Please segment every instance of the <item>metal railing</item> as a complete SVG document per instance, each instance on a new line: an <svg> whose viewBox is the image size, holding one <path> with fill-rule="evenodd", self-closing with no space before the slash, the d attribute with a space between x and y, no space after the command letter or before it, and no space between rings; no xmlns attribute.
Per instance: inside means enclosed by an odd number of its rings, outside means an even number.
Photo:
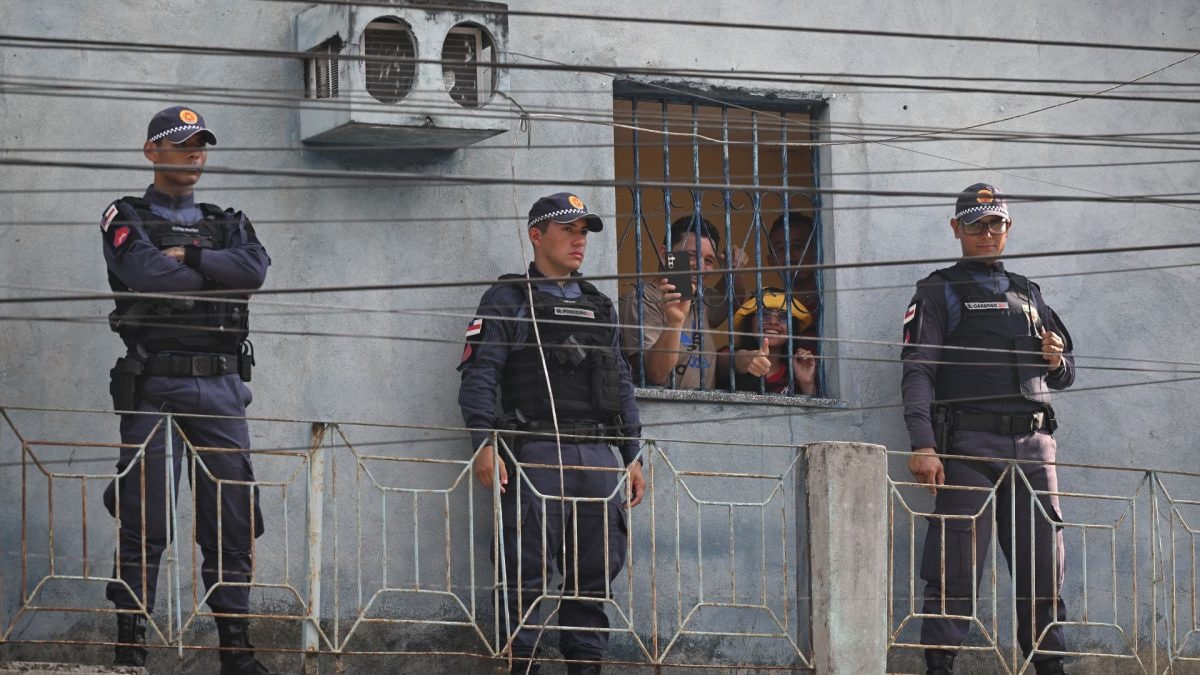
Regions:
<svg viewBox="0 0 1200 675"><path fill-rule="evenodd" d="M628 514L624 564L597 596L560 583L548 554L541 562L551 574L533 591L546 619L504 615L508 565L500 536L506 506L499 492L477 486L470 457L454 457L466 442L465 429L251 419L256 479L267 531L254 545L254 566L245 585L252 589L251 616L274 628L259 651L292 653L314 668L319 659L401 654L491 660L498 666L510 655L517 630L536 631L543 646L563 627L555 610L563 602L602 602L610 616L608 662L657 666L814 670L812 629L803 448L713 441L646 441L641 450L647 484L645 502ZM972 625L959 662L971 672L1031 672L1030 655L1046 655L1046 625L1025 654L1014 620L1022 600L1001 565L998 513L1016 522L1017 500L997 497L1015 484L1031 516L1003 534L1014 551L1021 528L1048 522L1064 534L1065 585L1054 579L1049 599L1065 598L1067 613L1055 621L1065 631L1068 648L1057 652L1084 664L1127 672L1176 673L1200 666L1199 474L1058 463L1062 485L1086 488L1049 490L1029 478L1032 464L994 460L995 483L974 488L979 506L969 513L935 514L923 487L894 476L886 481L889 519L887 641L894 672L912 672L922 646L915 632L925 619L961 620ZM113 613L98 586L110 583L118 533L113 517L97 506L120 444L86 440L112 433L113 418L92 412L0 409L0 469L21 477L0 494L0 507L15 515L1 523L0 645L112 645L108 627L59 633L36 616L81 612L96 621ZM164 504L146 504L167 514L175 537L164 552L158 607L147 613L150 641L162 660L214 647L199 619L209 616L196 543L196 498L169 491ZM988 527L988 554L967 556L972 582L964 604L923 606L919 548L929 518L959 522L970 537ZM507 434L493 434L488 439L511 463L510 486L524 485L540 510L557 501L565 514L588 502L629 499L628 474L619 468L615 491L598 497L565 497L533 487L527 472L558 466L521 463ZM178 430L164 452L183 455L189 476L206 473L205 455L223 450L192 445L178 416L165 414L155 431ZM577 516L566 520L567 541L577 546L584 529ZM546 539L547 510L538 527L519 536ZM1052 496L1063 503L1061 522L1043 505ZM947 544L935 545L944 589ZM1042 575L1035 546L1029 551L1032 576Z"/></svg>
<svg viewBox="0 0 1200 675"><path fill-rule="evenodd" d="M889 515L892 535L889 541L889 645L894 662L904 651L927 648L960 650L959 660L970 659L969 672L1032 673L1034 657L1069 656L1083 672L1103 667L1105 672L1176 673L1200 667L1200 614L1197 601L1200 572L1197 563L1199 500L1179 496L1200 494L1200 473L1058 463L1059 485L1107 486L1099 490L1077 491L1050 489L1030 480L1029 472L1044 466L1034 462L956 456L951 460L1003 468L990 487L941 486L937 490L977 492L980 506L968 513L935 513L922 484L889 478ZM1030 602L1031 649L1024 654L1017 626L1018 605L1029 599L1019 594L997 550L1017 551L1019 539L1029 541L1030 588L1038 588L1037 575L1051 576L1050 595ZM956 524L969 534L970 594L956 599L970 611L955 611L946 600L948 555L964 555L946 541L946 532ZM917 624L927 620L968 622L972 632L963 645L945 644L915 636ZM1039 559L1035 526L1042 524L1062 533L1062 547ZM1053 606L1065 598L1067 611L1040 626L1032 619L1039 599ZM923 562L920 547L926 529L917 525L919 519L928 520L937 559ZM1066 648L1047 648L1047 637L1053 628L1065 634ZM923 602L922 579L933 588L934 603ZM978 537L987 542L988 554L981 558L974 547ZM1011 524L1003 542L998 517L1006 515ZM1065 565L1065 585L1053 571L1053 562ZM1053 500L1063 503L1061 520L1046 503ZM1017 517L1018 506L1029 512L1028 521ZM911 453L891 453L906 460Z"/></svg>
<svg viewBox="0 0 1200 675"><path fill-rule="evenodd" d="M218 583L252 588L250 617L275 626L271 635L296 635L292 640L258 641L260 651L297 653L313 671L319 658L387 654L453 656L500 660L509 657L516 630L556 631L565 628L552 611L544 622L504 615L502 599L508 590L500 531L504 516L499 486L489 493L475 483L471 457L450 459L466 441L465 429L250 419L256 480L267 532L254 543L252 574L246 583L221 578ZM550 609L565 601L603 601L612 620L608 662L699 667L748 667L792 671L812 668L803 541L804 499L797 497L797 447L757 448L762 458L750 465L743 458L752 446L731 444L675 445L646 441L641 451L647 483L646 501L630 513L625 565L599 599L581 596L577 588L560 588L561 573L543 580L535 601ZM5 470L20 472L20 488L6 497L20 506L19 577L0 580L0 644L112 645L92 634L53 634L34 616L62 613L112 614L99 585L114 582L112 563L119 526L98 504L102 488L119 476L111 468L120 444L76 440L83 435L115 436L114 418L87 411L46 411L0 408L0 451L13 460ZM196 503L185 486L176 498L170 489L161 506L175 535L163 554L157 608L146 612L151 647L184 656L185 650L212 649L213 638L198 623L208 612L196 538ZM152 434L167 430L166 454L183 453L189 477L208 472L205 455L231 449L197 447L186 436L180 415L164 414ZM518 462L508 435L495 433L489 439L516 469L509 485L525 485L541 506L559 499L565 509L608 498L560 497L531 489L526 473L539 467ZM380 639L381 631L400 626L433 638L419 644ZM619 472L617 500L629 499L627 470ZM540 529L519 535L546 538L545 516ZM54 414L76 418L68 422L44 420ZM236 483L207 474L219 487ZM0 531L16 546L18 532ZM578 540L578 517L567 526ZM135 448L143 458L151 437ZM122 472L143 471L136 460Z"/></svg>

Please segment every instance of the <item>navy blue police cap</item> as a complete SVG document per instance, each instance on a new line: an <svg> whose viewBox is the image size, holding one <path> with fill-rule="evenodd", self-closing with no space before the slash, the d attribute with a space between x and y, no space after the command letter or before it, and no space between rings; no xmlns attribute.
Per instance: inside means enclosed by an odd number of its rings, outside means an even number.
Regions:
<svg viewBox="0 0 1200 675"><path fill-rule="evenodd" d="M548 220L559 223L570 223L582 218L586 220L588 231L597 232L603 230L603 222L600 217L588 211L583 201L577 196L571 193L561 192L542 197L535 202L529 213L528 226L532 227Z"/></svg>
<svg viewBox="0 0 1200 675"><path fill-rule="evenodd" d="M964 189L956 203L954 219L965 224L970 224L987 215L1001 215L1004 219L1011 220L1007 206L1007 202L1000 190L993 185L984 183L976 183Z"/></svg>
<svg viewBox="0 0 1200 675"><path fill-rule="evenodd" d="M155 142L165 139L174 144L181 144L197 134L203 134L205 142L214 146L217 142L215 134L205 126L204 118L193 110L184 106L173 106L157 113L150 121L147 133L147 142Z"/></svg>

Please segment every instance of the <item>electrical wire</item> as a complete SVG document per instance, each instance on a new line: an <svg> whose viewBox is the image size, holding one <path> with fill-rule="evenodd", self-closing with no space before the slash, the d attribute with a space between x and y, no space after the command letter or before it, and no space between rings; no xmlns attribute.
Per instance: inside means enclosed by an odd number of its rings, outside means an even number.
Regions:
<svg viewBox="0 0 1200 675"><path fill-rule="evenodd" d="M479 13L510 17L549 18L573 21L591 21L605 23L627 23L639 25L657 25L719 29L723 31L734 29L769 32L824 34L960 42L977 42L1032 46L1047 46L1072 48L1187 53L1195 50L1181 47L1090 41L1076 41L1005 37L990 32L981 34L957 34L818 27L768 23L736 22L642 16L627 16L515 9L507 7L503 9L481 9ZM316 5L359 7L378 7L427 11L462 12L460 5L395 2L388 0L316 0ZM257 0L263 2L295 4L295 0Z"/></svg>

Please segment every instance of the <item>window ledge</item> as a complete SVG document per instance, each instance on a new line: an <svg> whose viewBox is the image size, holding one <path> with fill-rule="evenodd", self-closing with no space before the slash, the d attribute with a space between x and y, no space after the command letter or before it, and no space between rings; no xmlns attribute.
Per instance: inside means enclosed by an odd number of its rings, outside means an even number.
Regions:
<svg viewBox="0 0 1200 675"><path fill-rule="evenodd" d="M786 406L788 407L834 409L848 407L848 402L839 399L793 396L778 394L760 394L740 392L689 390L637 387L634 394L638 400L646 400L677 401L695 403L720 403Z"/></svg>

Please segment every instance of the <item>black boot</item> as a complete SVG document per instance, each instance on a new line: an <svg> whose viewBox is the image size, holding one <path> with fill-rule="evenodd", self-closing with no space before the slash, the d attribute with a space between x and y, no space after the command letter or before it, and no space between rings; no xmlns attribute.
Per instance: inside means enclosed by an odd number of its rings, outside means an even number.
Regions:
<svg viewBox="0 0 1200 675"><path fill-rule="evenodd" d="M927 667L927 675L952 675L955 653L947 650L928 649L924 651Z"/></svg>
<svg viewBox="0 0 1200 675"><path fill-rule="evenodd" d="M568 663L567 668L568 675L600 675L601 671L601 666L597 663Z"/></svg>
<svg viewBox="0 0 1200 675"><path fill-rule="evenodd" d="M220 657L221 666L220 675L273 675L270 671L254 657L253 647L248 638L248 623L246 619L236 618L216 618L221 648Z"/></svg>
<svg viewBox="0 0 1200 675"><path fill-rule="evenodd" d="M117 643L113 665L118 666L127 666L144 667L147 654L145 647L146 623L145 617L135 614L119 613L117 617Z"/></svg>
<svg viewBox="0 0 1200 675"><path fill-rule="evenodd" d="M1035 670L1037 675L1065 675L1063 658L1057 657L1044 660L1034 661Z"/></svg>

